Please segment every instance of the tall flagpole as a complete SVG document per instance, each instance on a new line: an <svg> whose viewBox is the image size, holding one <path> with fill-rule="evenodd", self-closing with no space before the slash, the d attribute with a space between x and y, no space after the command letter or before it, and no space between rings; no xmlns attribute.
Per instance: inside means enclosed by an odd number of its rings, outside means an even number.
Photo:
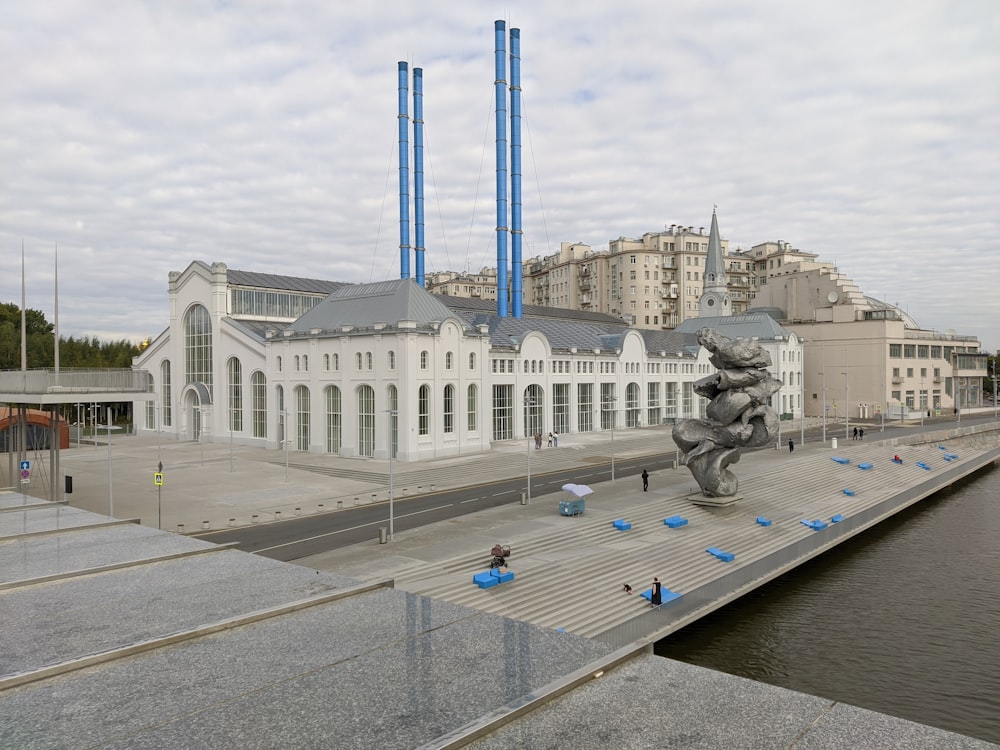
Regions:
<svg viewBox="0 0 1000 750"><path fill-rule="evenodd" d="M58 385L60 364L59 355L59 313L58 290L58 246L56 242L55 247L55 258L54 262L55 266L54 272L55 286L54 315L54 367L56 384Z"/></svg>
<svg viewBox="0 0 1000 750"><path fill-rule="evenodd" d="M23 237L22 239L21 268L21 288L22 294L21 317L21 367L22 371L26 371L27 367L27 351L26 328L26 299L25 276L24 247Z"/></svg>

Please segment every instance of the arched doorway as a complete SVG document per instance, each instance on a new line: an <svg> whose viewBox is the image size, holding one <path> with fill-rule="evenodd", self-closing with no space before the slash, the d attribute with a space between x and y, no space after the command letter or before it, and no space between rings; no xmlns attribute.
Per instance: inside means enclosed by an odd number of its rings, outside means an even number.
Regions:
<svg viewBox="0 0 1000 750"><path fill-rule="evenodd" d="M181 402L186 422L183 429L184 439L199 441L210 434L212 399L208 388L201 382L187 384L181 395Z"/></svg>

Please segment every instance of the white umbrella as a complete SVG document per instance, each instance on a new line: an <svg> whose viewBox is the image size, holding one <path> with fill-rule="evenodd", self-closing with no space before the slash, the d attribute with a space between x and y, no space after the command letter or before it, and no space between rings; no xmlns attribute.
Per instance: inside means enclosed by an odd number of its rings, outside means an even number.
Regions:
<svg viewBox="0 0 1000 750"><path fill-rule="evenodd" d="M589 486L581 484L568 483L563 485L562 486L562 490L566 491L574 495L575 497L580 498L593 493L593 490Z"/></svg>

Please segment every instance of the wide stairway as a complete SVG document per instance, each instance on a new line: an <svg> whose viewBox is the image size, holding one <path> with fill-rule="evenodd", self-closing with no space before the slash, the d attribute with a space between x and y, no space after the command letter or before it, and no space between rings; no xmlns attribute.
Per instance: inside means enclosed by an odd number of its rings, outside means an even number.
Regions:
<svg viewBox="0 0 1000 750"><path fill-rule="evenodd" d="M592 638L649 611L651 605L640 595L657 575L666 589L686 595L768 555L826 530L813 530L800 522L819 519L833 528L833 516L850 517L981 456L983 452L964 449L953 454L936 445L894 446L850 441L838 450L796 454L794 460L769 460L732 466L740 479L740 500L727 507L697 506L688 499L681 482L661 493L628 491L615 498L616 510L588 507L586 515L507 541L514 547L509 565L516 580L483 590L472 583L472 575L487 568L485 551L452 557L433 565L395 575L396 588ZM735 555L735 560L726 563L706 551L710 546ZM689 520L686 525L670 529L663 520L677 514ZM632 524L631 530L617 531L611 523L619 517ZM632 595L623 593L624 582L635 588ZM768 526L757 523L758 516L772 521ZM895 453L903 459L900 465L890 460ZM834 461L832 456L849 460L849 464Z"/></svg>

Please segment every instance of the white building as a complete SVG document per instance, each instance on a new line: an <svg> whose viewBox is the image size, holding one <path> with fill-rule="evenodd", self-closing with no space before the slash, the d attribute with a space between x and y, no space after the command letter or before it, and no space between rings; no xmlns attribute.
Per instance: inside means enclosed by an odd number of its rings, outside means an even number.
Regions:
<svg viewBox="0 0 1000 750"><path fill-rule="evenodd" d="M181 440L227 441L278 449L288 437L290 450L374 458L392 457L409 461L489 450L492 443L550 431L561 434L650 426L703 415L705 401L693 393L693 383L715 370L691 335L630 329L621 321L604 314L525 306L523 318L498 317L489 301L433 296L408 279L357 285L238 271L197 261L169 278L170 325L134 360L134 368L146 371L157 400L147 405L136 401L138 431L150 434L157 430Z"/></svg>

